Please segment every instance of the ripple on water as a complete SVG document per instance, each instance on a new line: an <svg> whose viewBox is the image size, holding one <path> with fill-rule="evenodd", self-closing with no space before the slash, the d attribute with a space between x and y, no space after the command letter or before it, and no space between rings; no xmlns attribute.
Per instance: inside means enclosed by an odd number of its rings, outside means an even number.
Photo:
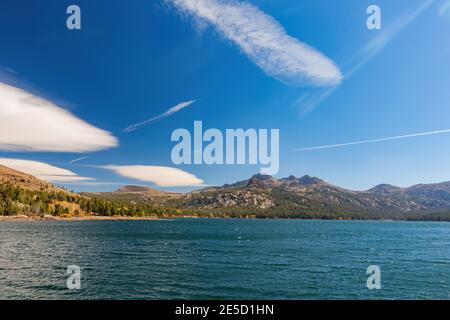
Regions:
<svg viewBox="0 0 450 320"><path fill-rule="evenodd" d="M0 298L7 299L78 299L285 299L448 299L450 278L450 223L436 223L319 221L184 219L167 221L0 222ZM369 264L380 265L382 273L382 290L369 291L366 287L366 270ZM79 292L66 290L67 265L80 265L82 272L82 288Z"/></svg>

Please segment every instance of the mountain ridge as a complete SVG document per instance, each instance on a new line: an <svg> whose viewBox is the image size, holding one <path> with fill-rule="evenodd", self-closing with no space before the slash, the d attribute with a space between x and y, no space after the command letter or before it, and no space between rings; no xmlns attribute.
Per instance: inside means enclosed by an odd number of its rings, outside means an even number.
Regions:
<svg viewBox="0 0 450 320"><path fill-rule="evenodd" d="M403 188L387 184L380 184L368 190L360 191L351 190L331 184L317 177L306 175L299 177L293 175L278 179L268 175L256 174L247 179L220 186L214 186L185 193L166 192L148 187L132 185L124 186L111 193L86 193L90 197L106 199L117 199L149 203L156 205L205 210L212 209L219 209L242 208L258 210L272 210L276 212L281 208L295 212L301 211L328 210L342 212L351 211L372 212L376 211L403 212L408 212L438 210L450 210L450 182L427 184L417 184L407 188Z"/></svg>
<svg viewBox="0 0 450 320"><path fill-rule="evenodd" d="M382 184L365 191L354 191L333 185L319 178L306 175L301 177L291 176L279 179L266 175L257 174L247 179L234 183L183 193L166 192L143 186L133 185L126 185L112 192L82 193L78 194L65 191L35 177L4 167L0 166L0 211L9 215L8 208L14 208L15 212L33 213L33 208L40 207L40 212L63 213L77 213L99 215L121 215L134 216L161 215L165 217L195 216L206 217L238 217L332 219L397 219L440 220L450 221L450 182L430 184L419 184L406 188L402 188L386 184Z"/></svg>
<svg viewBox="0 0 450 320"><path fill-rule="evenodd" d="M194 193L189 193L186 197L188 206L205 206L209 208L220 207L231 207L237 205L248 207L271 208L286 206L294 210L302 210L306 207L339 208L343 210L383 210L408 212L422 210L450 210L450 182L445 182L433 184L419 184L406 188L402 188L386 184L381 184L364 191L355 191L333 185L319 178L306 175L301 177L291 176L279 179L265 175L258 174L247 179L231 184L226 184L221 187L210 187Z"/></svg>

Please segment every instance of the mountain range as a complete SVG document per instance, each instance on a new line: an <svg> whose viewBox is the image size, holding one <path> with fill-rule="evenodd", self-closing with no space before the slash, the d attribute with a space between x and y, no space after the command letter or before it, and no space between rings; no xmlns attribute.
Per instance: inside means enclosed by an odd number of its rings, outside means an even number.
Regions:
<svg viewBox="0 0 450 320"><path fill-rule="evenodd" d="M365 191L353 191L333 185L319 178L306 175L301 177L291 176L279 179L266 175L257 174L248 179L217 187L210 187L186 193L165 192L148 187L129 185L112 192L103 192L74 194L32 176L0 165L0 186L10 185L17 189L50 194L59 193L65 204L75 200L87 214L109 214L137 212L141 214L164 212L164 216L256 217L351 219L385 219L450 220L450 182L431 184L420 184L405 188L382 184ZM0 196L0 206L7 201L17 203L16 207L21 207L20 199L8 199L16 193L10 191ZM31 200L41 195L28 195L27 209L33 207Z"/></svg>
<svg viewBox="0 0 450 320"><path fill-rule="evenodd" d="M227 184L219 187L210 187L185 194L167 193L157 190L157 196L152 196L156 190L149 188L140 190L135 186L128 186L103 196L140 201L145 201L194 210L240 211L250 213L258 211L270 216L299 216L346 215L363 216L368 215L375 217L384 215L395 217L395 215L403 216L408 213L414 214L428 212L440 212L450 210L450 181L436 184L420 184L407 188L403 188L385 184L381 184L365 191L353 191L333 185L319 178L306 175L301 177L290 176L286 178L276 179L270 176L257 174L248 179L231 184Z"/></svg>

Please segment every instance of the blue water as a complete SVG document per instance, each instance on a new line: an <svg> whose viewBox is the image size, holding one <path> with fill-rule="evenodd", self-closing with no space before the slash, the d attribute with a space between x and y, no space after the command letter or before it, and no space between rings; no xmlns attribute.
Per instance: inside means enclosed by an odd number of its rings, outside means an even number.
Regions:
<svg viewBox="0 0 450 320"><path fill-rule="evenodd" d="M297 220L256 220L182 219L154 221L106 221L0 222L0 298L5 299L197 299L445 299L450 298L450 223L414 222L305 221ZM366 270L369 265L378 265L381 269L381 290L368 290L366 286ZM78 265L81 269L81 290L68 290L66 286L68 265Z"/></svg>

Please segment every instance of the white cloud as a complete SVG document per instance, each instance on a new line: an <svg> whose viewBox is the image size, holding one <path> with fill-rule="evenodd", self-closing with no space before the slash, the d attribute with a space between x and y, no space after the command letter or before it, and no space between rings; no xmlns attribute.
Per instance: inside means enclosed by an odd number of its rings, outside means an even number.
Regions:
<svg viewBox="0 0 450 320"><path fill-rule="evenodd" d="M57 182L61 183L72 182L95 180L91 178L83 177L79 176L71 171L61 168L45 163L36 161L26 160L7 158L0 158L0 164L18 171L32 175L40 179L45 180L51 182Z"/></svg>
<svg viewBox="0 0 450 320"><path fill-rule="evenodd" d="M39 151L62 152L83 152L96 151L118 146L118 140L108 132L97 128L87 123L49 101L18 88L0 82L0 150L15 151Z"/></svg>
<svg viewBox="0 0 450 320"><path fill-rule="evenodd" d="M139 123L132 125L128 127L123 130L125 132L131 132L136 130L146 125L158 120L168 117L177 112L189 106L195 102L197 100L191 100L184 102L180 103L173 107L169 109L165 112L161 114L149 119Z"/></svg>
<svg viewBox="0 0 450 320"><path fill-rule="evenodd" d="M191 186L202 185L203 181L192 174L176 168L157 166L135 165L120 166L112 165L108 165L106 166L102 166L102 168L110 170L124 177L130 178L147 182L151 182L159 186L166 187Z"/></svg>
<svg viewBox="0 0 450 320"><path fill-rule="evenodd" d="M340 83L342 76L336 65L324 55L308 45L288 35L281 25L273 18L266 14L250 3L226 0L165 0L171 3L183 13L195 16L199 20L213 25L223 37L235 43L252 61L269 75L288 85L299 86L307 84L322 85L335 85Z"/></svg>

